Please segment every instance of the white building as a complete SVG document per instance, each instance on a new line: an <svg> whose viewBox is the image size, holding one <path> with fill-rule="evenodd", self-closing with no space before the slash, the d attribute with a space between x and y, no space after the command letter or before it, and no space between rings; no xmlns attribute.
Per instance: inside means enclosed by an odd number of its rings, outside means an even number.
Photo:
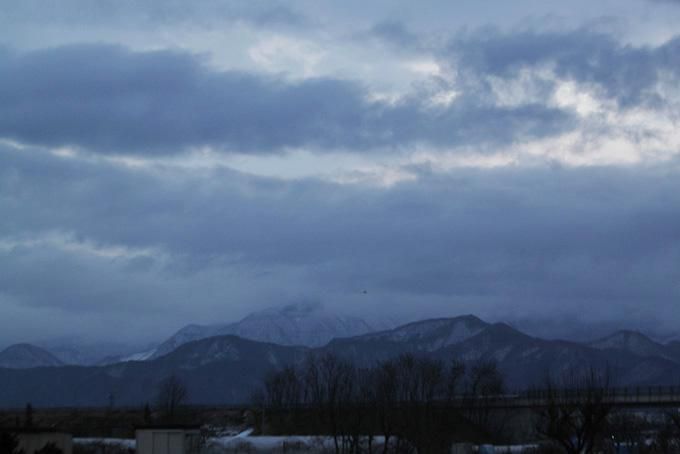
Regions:
<svg viewBox="0 0 680 454"><path fill-rule="evenodd" d="M137 454L200 454L201 440L200 429L196 427L185 427L173 426L171 427L150 427L138 428L136 431L136 450Z"/></svg>

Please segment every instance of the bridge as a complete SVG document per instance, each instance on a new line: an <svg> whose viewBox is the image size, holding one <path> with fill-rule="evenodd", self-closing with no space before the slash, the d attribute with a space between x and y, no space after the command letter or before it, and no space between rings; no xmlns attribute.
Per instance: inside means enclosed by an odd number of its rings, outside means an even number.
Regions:
<svg viewBox="0 0 680 454"><path fill-rule="evenodd" d="M652 386L648 387L635 387L572 389L533 390L522 393L479 397L474 398L462 396L453 400L455 405L479 405L487 408L504 409L525 409L546 407L555 403L562 404L576 404L596 401L606 405L617 407L644 408L680 408L680 386Z"/></svg>

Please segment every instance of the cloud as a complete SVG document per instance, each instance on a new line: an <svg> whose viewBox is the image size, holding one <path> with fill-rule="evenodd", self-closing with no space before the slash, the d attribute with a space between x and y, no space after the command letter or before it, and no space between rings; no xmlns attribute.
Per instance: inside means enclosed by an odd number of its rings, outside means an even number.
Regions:
<svg viewBox="0 0 680 454"><path fill-rule="evenodd" d="M194 321L213 320L219 311L225 318L302 296L324 300L332 307L359 312L389 310L413 315L413 304L418 304L420 315L452 315L471 312L497 320L518 313L547 317L588 313L593 320L624 320L641 316L641 300L669 325L677 322L675 307L678 295L676 264L680 258L680 210L668 198L680 191L677 164L634 170L623 168L564 169L544 167L483 170L463 169L447 174L421 173L418 180L397 185L388 190L358 185L335 185L311 179L294 181L258 178L223 169L190 172L168 169L133 169L100 161L85 162L72 158L59 158L40 151L2 149L0 156L0 210L8 220L0 225L0 238L18 245L2 254L4 296L26 307L47 307L72 313L93 312L105 317L135 312L134 304L143 304L149 313L148 322L160 327L175 326L189 310ZM67 238L66 246L51 242L21 243L22 239L55 238ZM358 299L359 290L368 289L371 299Z"/></svg>
<svg viewBox="0 0 680 454"><path fill-rule="evenodd" d="M442 149L473 145L479 149L549 137L590 126L578 120L575 111L552 101L568 81L580 88L590 90L595 100L614 100L619 108L677 109L673 88L679 79L680 37L655 47L623 45L609 35L581 29L569 32L524 31L505 34L491 29L458 36L438 56L443 72L395 100L379 100L360 82L331 78L314 78L292 81L282 77L235 71L217 71L197 55L176 51L135 52L120 46L79 45L17 53L7 50L0 52L3 83L0 87L0 137L28 144L52 147L74 147L97 153L154 155L173 154L200 147L239 153L278 153L291 149L368 151L383 149L406 149L420 144ZM404 39L405 30L388 22L378 30Z"/></svg>
<svg viewBox="0 0 680 454"><path fill-rule="evenodd" d="M288 5L276 1L208 0L192 5L176 0L161 1L153 0L130 1L102 0L95 5L85 0L65 0L58 2L44 2L37 0L28 0L4 5L3 13L0 17L0 22L12 26L23 23L47 25L70 26L116 25L128 28L156 26L163 24L175 26L186 24L194 27L198 24L204 27L238 21L244 21L255 25L271 27L282 26L304 26L309 22L304 15Z"/></svg>
<svg viewBox="0 0 680 454"><path fill-rule="evenodd" d="M605 97L616 100L622 107L631 107L639 105L663 105L666 101L663 94L658 92L658 84L664 81L664 77L671 77L664 83L675 84L680 76L680 38L674 38L659 46L635 46L621 43L609 35L584 28L566 32L528 31L504 33L494 29L481 29L467 35L456 37L442 57L458 70L471 73L471 77L487 77L514 78L524 69L543 70L551 71L560 80L569 80L593 86Z"/></svg>
<svg viewBox="0 0 680 454"><path fill-rule="evenodd" d="M417 35L411 32L403 23L394 21L383 21L372 26L369 31L361 35L364 37L370 37L379 39L393 46L398 49L405 50L414 50L422 47L421 38Z"/></svg>
<svg viewBox="0 0 680 454"><path fill-rule="evenodd" d="M411 318L472 312L490 319L575 320L585 316L608 326L658 320L661 328L677 327L680 212L673 196L680 192L680 168L676 159L680 38L645 45L586 27L570 30L491 28L462 32L452 27L443 47L427 16L416 21L384 15L384 4L357 21L359 8L335 22L331 13L347 9L305 6L300 10L266 2L203 2L194 9L181 2L107 2L74 18L73 12L86 5L76 0L65 14L46 8L32 16L15 4L0 22L35 23L58 29L56 41L106 42L121 36L138 50L118 45L84 44L37 49L21 44L23 29L17 26L11 48L0 49L0 311L14 331L0 333L8 341L34 322L40 332L72 332L113 337L123 331L161 337L186 322L230 321L255 309L298 300L317 299L338 310L402 313ZM281 74L225 70L232 55L277 41L318 44L324 55L317 63L330 77L296 78ZM185 49L219 48L225 35L210 31L229 22L245 22L250 35L219 59ZM250 164L242 167L282 176L280 167L309 166L289 180L249 175L224 167L249 153ZM407 92L377 82L392 70L419 74ZM300 176L335 173L337 151L350 162L344 185ZM168 48L167 31L177 26L187 38L208 41ZM485 159L499 163L488 168L447 164L459 158L474 163ZM330 26L309 33L308 12ZM108 29L127 24L129 31L99 35L99 24ZM373 172L388 185L362 184ZM358 47L364 37L391 44ZM183 159L202 161L194 166L175 165ZM550 160L589 167L551 165ZM610 167L595 167L596 162L617 163ZM463 6L486 19L474 6ZM197 39L192 26L205 32ZM87 320L74 328L77 316Z"/></svg>
<svg viewBox="0 0 680 454"><path fill-rule="evenodd" d="M570 115L558 109L536 104L528 104L515 107L499 107L481 102L474 94L443 108L433 109L419 92L394 104L368 100L368 93L358 83L326 78L309 79L297 82L241 72L219 72L211 69L196 56L172 51L133 52L117 46L81 45L16 54L6 51L0 55L0 68L3 72L3 83L0 89L0 136L21 142L53 147L71 146L97 152L124 154L168 154L194 147L208 146L228 151L251 152L273 152L295 147L361 150L383 147L397 148L423 142L436 146L499 143L552 134L570 127Z"/></svg>

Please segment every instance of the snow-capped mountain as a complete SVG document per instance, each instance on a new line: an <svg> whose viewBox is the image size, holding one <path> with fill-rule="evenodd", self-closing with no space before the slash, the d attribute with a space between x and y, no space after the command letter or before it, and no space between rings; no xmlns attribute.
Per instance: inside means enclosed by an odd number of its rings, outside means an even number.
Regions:
<svg viewBox="0 0 680 454"><path fill-rule="evenodd" d="M471 315L452 318L431 319L411 323L392 329L351 337L333 339L323 349L349 358L358 363L369 365L381 360L409 352L423 354L428 354L461 342L479 333L488 327L487 323Z"/></svg>
<svg viewBox="0 0 680 454"><path fill-rule="evenodd" d="M359 335L375 330L373 326L361 318L330 313L325 311L319 304L295 304L280 308L268 309L249 315L238 323L227 326L218 333L219 335L230 334L258 341L276 343L282 345L300 345L312 347L324 345L334 338Z"/></svg>
<svg viewBox="0 0 680 454"><path fill-rule="evenodd" d="M33 345L24 343L12 345L8 347L0 353L0 368L23 369L41 367L54 367L64 365L61 361L49 352Z"/></svg>
<svg viewBox="0 0 680 454"><path fill-rule="evenodd" d="M218 336L185 344L169 354L155 360L122 362L103 366L63 367L50 368L48 375L41 369L0 369L0 407L19 407L28 402L40 407L73 406L103 407L109 404L109 395L114 394L117 405L138 405L147 402L157 394L160 382L172 374L177 376L188 386L190 402L199 404L236 403L248 402L254 391L258 389L262 378L273 369L302 361L310 349L303 347L284 346L247 340L234 336Z"/></svg>
<svg viewBox="0 0 680 454"><path fill-rule="evenodd" d="M310 349L306 347L292 346L282 346L277 344L253 341L230 335L223 335L204 339L186 344L179 347L171 353L155 361L160 364L170 364L174 367L178 367L185 370L195 369L216 363L228 363L255 364L264 371L270 368L279 368L296 361L302 360Z"/></svg>
<svg viewBox="0 0 680 454"><path fill-rule="evenodd" d="M606 343L602 349L585 344L558 340L547 340L530 336L503 323L489 324L473 316L463 316L454 318L429 320L411 323L388 331L332 341L324 349L345 357L358 364L368 365L405 353L431 356L446 361L454 359L470 364L488 361L497 363L511 389L522 389L532 385L540 386L547 372L557 378L591 366L598 369L611 366L617 386L671 383L680 376L680 361L673 359L664 346L654 354L648 354L652 350L610 348L617 343ZM632 341L632 345L641 346Z"/></svg>
<svg viewBox="0 0 680 454"><path fill-rule="evenodd" d="M414 322L389 330L366 334L358 338L364 341L400 342L412 345L418 350L432 351L461 342L477 334L490 325L473 315L466 315L453 318L434 319Z"/></svg>
<svg viewBox="0 0 680 454"><path fill-rule="evenodd" d="M628 386L666 384L672 383L680 377L680 364L662 356L643 356L621 349L599 349L580 343L558 340L547 340L530 336L518 331L503 323L496 323L488 327L478 334L460 343L435 352L441 358L455 358L464 362L473 364L478 361L493 361L497 363L510 388L523 389L529 386L540 386L545 384L547 373L556 381L566 381L561 385L570 386L569 380L573 378L575 373L586 370L591 367L601 371L608 371L613 386Z"/></svg>
<svg viewBox="0 0 680 454"><path fill-rule="evenodd" d="M229 325L198 325L192 324L184 327L178 331L165 341L155 348L146 353L142 353L137 355L142 360L154 359L170 353L179 347L187 343L219 335L220 331Z"/></svg>
<svg viewBox="0 0 680 454"><path fill-rule="evenodd" d="M49 352L59 359L62 363L72 365L93 365L117 362L138 352L143 348L146 352L152 348L148 345L130 344L111 342L100 342L78 337L64 337L45 340L36 342L35 345Z"/></svg>
<svg viewBox="0 0 680 454"><path fill-rule="evenodd" d="M627 330L624 330L613 333L612 335L599 339L588 344L590 347L602 350L610 349L621 350L631 353L638 356L647 357L655 356L674 360L679 357L667 346L656 342L639 332Z"/></svg>
<svg viewBox="0 0 680 454"><path fill-rule="evenodd" d="M656 344L638 333L617 333L592 345L560 340L548 340L528 335L503 323L487 323L473 316L463 316L454 318L426 320L368 334L334 339L322 347L289 346L251 340L233 335L219 335L182 344L166 355L143 361L129 361L94 367L53 367L47 377L42 369L16 369L0 368L0 406L17 406L27 401L43 405L104 406L110 393L114 392L119 403L127 405L140 405L153 395L160 381L171 374L176 374L187 383L192 402L203 404L246 403L268 372L288 364L298 364L310 354L334 353L359 365L369 366L404 353L411 353L444 361L459 360L469 367L487 361L496 361L509 390L521 391L544 383L547 374L558 380L569 380L577 372L593 368L609 371L612 386L676 385L680 379L680 360L671 360L672 352L680 351L680 343ZM263 327L271 316L279 324L281 314L292 319L309 317L303 307L289 307L274 311L263 311L250 319L254 326ZM204 330L186 330L183 341L195 334L203 335Z"/></svg>
<svg viewBox="0 0 680 454"><path fill-rule="evenodd" d="M359 335L388 327L392 325L389 321L380 323L370 322L358 317L335 314L327 311L319 304L311 303L299 303L276 308L271 308L250 314L237 323L204 326L200 325L188 325L180 330L154 350L148 359L157 358L173 351L186 343L214 336L234 335L247 339L263 342L269 342L287 346L299 346L316 347L324 345L332 339Z"/></svg>

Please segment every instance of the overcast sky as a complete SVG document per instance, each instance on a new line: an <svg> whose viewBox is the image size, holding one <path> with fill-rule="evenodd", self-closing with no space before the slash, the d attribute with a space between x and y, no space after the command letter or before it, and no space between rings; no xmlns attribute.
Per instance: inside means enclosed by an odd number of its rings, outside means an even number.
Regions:
<svg viewBox="0 0 680 454"><path fill-rule="evenodd" d="M320 1L0 0L0 344L75 335L104 340L149 341L167 336L186 323L233 322L255 310L300 301L322 302L331 311L411 319L472 313L491 321L512 321L538 334L569 335L574 326L634 327L661 334L680 333L680 32L680 0L610 0Z"/></svg>

